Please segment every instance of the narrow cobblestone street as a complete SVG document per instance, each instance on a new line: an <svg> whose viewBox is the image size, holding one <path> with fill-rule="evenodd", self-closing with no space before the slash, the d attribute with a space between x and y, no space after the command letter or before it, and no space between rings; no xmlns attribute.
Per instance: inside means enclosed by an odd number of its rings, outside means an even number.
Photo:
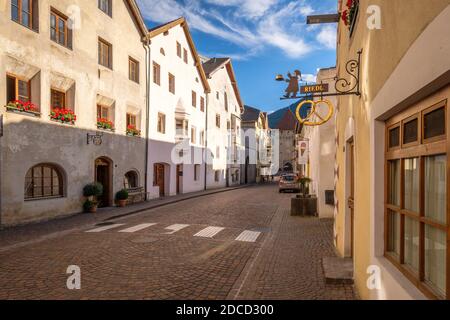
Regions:
<svg viewBox="0 0 450 320"><path fill-rule="evenodd" d="M279 194L275 185L265 185L210 195L173 204L114 220L102 225L91 225L83 229L65 233L53 238L3 250L7 242L0 242L0 299L271 299L355 299L356 295L352 286L336 285L326 285L321 263L323 257L334 255L332 240L333 221L289 216L289 200L292 194ZM66 286L68 275L66 271L71 264L81 267L81 290L68 290Z"/></svg>

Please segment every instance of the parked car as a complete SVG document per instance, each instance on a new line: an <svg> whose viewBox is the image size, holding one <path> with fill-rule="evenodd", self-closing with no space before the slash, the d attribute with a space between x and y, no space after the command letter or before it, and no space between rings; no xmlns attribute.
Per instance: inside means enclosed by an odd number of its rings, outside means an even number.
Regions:
<svg viewBox="0 0 450 320"><path fill-rule="evenodd" d="M281 176L279 184L279 192L281 193L287 191L300 192L300 185L298 181L298 177L296 175L292 174L287 174Z"/></svg>

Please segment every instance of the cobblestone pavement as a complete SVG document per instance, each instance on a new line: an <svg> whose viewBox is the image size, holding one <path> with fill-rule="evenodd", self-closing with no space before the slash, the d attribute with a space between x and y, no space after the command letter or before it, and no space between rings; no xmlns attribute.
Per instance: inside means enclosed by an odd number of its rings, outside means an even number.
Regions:
<svg viewBox="0 0 450 320"><path fill-rule="evenodd" d="M101 225L110 229L97 232L87 232L101 227L93 224L85 228L65 233L53 238L0 251L0 299L355 299L355 294L352 286L326 286L321 263L321 257L333 255L332 238L332 221L291 217L287 209L291 195L279 193L274 185L266 185L206 196L146 211L139 214L114 220L114 225ZM65 273L71 264L81 267L81 290L68 290L66 284L69 275ZM194 235L208 227L220 227L219 232L211 238L203 238ZM236 240L245 230L259 236L255 242L243 242ZM183 228L174 232L166 228L181 224ZM120 232L134 227L140 231Z"/></svg>

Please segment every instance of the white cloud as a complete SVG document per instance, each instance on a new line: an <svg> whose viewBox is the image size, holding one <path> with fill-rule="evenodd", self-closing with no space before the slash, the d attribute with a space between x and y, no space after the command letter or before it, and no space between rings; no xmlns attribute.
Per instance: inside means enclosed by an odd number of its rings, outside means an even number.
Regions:
<svg viewBox="0 0 450 320"><path fill-rule="evenodd" d="M307 82L310 83L316 83L317 79L317 76L312 74L302 74L302 80Z"/></svg>
<svg viewBox="0 0 450 320"><path fill-rule="evenodd" d="M325 48L330 49L336 49L337 35L336 28L333 26L324 26L317 36L317 41L325 47Z"/></svg>
<svg viewBox="0 0 450 320"><path fill-rule="evenodd" d="M304 20L305 16L314 13L314 9L303 0L138 0L138 3L145 18L155 23L164 23L182 16L187 18L190 28L225 40L238 46L242 52L227 54L238 60L245 60L260 53L268 46L278 48L282 54L290 58L300 58L309 53L318 46L317 41L323 48L334 49L336 36L331 29L323 28L315 38L311 39L311 33L306 32L308 27Z"/></svg>

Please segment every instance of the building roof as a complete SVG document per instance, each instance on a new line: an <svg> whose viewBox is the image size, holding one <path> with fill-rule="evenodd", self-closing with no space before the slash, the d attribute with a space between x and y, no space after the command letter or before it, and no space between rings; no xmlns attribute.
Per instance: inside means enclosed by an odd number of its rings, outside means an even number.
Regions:
<svg viewBox="0 0 450 320"><path fill-rule="evenodd" d="M126 4L127 4L134 21L135 21L137 27L143 37L147 37L148 32L147 31L147 27L142 15L142 14L135 0L126 0Z"/></svg>
<svg viewBox="0 0 450 320"><path fill-rule="evenodd" d="M238 102L241 110L241 113L244 112L244 105L241 97L233 67L232 65L231 58L224 57L226 58L212 58L208 60L203 59L204 60L203 64L203 68L206 75L209 80L215 73L222 68L225 67L229 76Z"/></svg>
<svg viewBox="0 0 450 320"><path fill-rule="evenodd" d="M178 26L182 27L195 60L195 64L199 73L206 93L209 93L211 90L205 73L202 66L202 62L200 56L199 56L193 40L189 29L188 24L184 17L182 17L177 19L161 25L150 29L148 35L150 39L155 37L168 31L174 27Z"/></svg>
<svg viewBox="0 0 450 320"><path fill-rule="evenodd" d="M300 102L304 101L304 99L297 101L289 106L281 109L273 113L268 116L269 120L269 126L271 129L288 130L296 130L298 125L298 121L296 117L296 109ZM302 108L301 113L302 118L307 116L308 108Z"/></svg>
<svg viewBox="0 0 450 320"><path fill-rule="evenodd" d="M242 121L245 122L257 122L261 114L261 112L260 110L246 105L245 107L244 105L244 112L241 117Z"/></svg>

